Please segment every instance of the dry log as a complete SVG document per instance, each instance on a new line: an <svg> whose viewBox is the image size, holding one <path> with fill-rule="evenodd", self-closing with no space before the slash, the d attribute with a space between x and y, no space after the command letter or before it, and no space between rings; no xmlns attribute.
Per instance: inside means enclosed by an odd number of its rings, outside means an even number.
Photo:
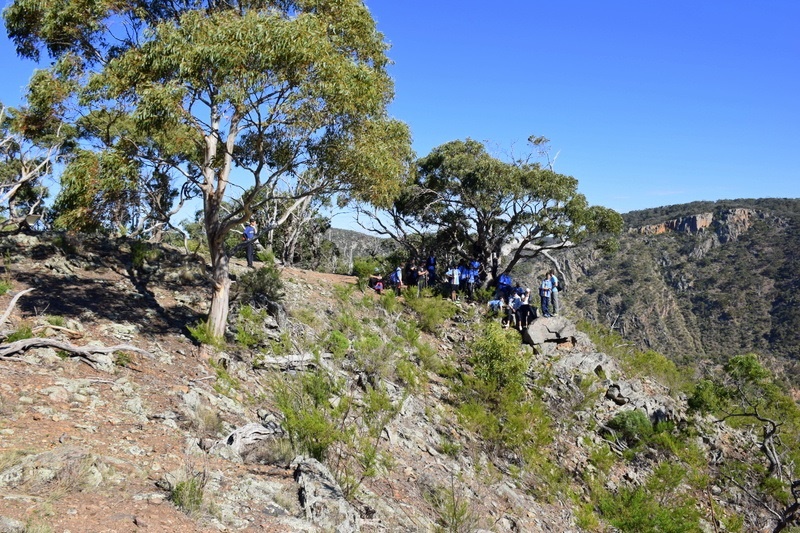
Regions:
<svg viewBox="0 0 800 533"><path fill-rule="evenodd" d="M21 291L14 296L8 306L4 313L0 319L0 327L4 324L10 315L18 299L22 296L34 290L33 288L28 288L28 289Z"/></svg>
<svg viewBox="0 0 800 533"><path fill-rule="evenodd" d="M156 357L151 353L132 345L124 344L106 347L89 345L83 346L77 346L67 342L46 338L38 338L33 338L23 339L7 344L0 345L0 357L7 358L14 354L22 353L32 348L50 347L66 351L95 369L96 369L99 362L93 357L98 354L108 354L119 351L124 351L142 354L152 359Z"/></svg>

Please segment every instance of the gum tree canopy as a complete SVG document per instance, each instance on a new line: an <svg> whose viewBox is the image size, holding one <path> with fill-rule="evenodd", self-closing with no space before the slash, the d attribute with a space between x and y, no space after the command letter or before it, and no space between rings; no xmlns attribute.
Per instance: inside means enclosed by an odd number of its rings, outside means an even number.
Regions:
<svg viewBox="0 0 800 533"><path fill-rule="evenodd" d="M622 217L613 210L598 206L589 206L585 197L577 192L578 182L575 178L554 172L550 164L544 166L529 159L505 161L490 155L482 143L469 139L448 142L432 150L430 154L417 161L415 179L407 185L392 207L382 216L370 216L373 230L392 238L405 247L410 254L421 257L432 248L452 253L465 259L474 258L489 266L492 280L500 275L499 258L506 256L503 271L510 272L521 259L556 249L572 246L590 237L617 234L623 226ZM547 138L531 136L529 143L541 154L546 153Z"/></svg>
<svg viewBox="0 0 800 533"><path fill-rule="evenodd" d="M389 206L410 160L410 137L406 125L388 118L385 110L393 95L393 85L385 70L387 46L366 7L359 0L266 0L244 1L188 0L176 2L154 0L15 0L4 12L6 27L19 55L37 60L43 51L54 60L43 83L51 84L54 103L64 104L67 90L75 109L88 124L84 131L88 138L125 159L163 169L166 164L172 177L199 190L204 202L204 224L211 253L213 289L208 331L217 337L223 333L227 319L230 282L224 240L227 233L268 202L288 199L300 205L306 195L337 192L341 201L353 199ZM238 195L233 212L221 209Z"/></svg>

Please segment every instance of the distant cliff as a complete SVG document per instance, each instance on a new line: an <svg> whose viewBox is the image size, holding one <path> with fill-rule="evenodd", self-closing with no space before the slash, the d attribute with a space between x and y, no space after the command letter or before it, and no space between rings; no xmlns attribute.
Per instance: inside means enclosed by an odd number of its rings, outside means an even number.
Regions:
<svg viewBox="0 0 800 533"><path fill-rule="evenodd" d="M635 212L623 215L629 230L619 238L619 251L612 255L604 255L588 246L566 251L555 256L568 288L562 296L571 313L618 331L641 347L653 349L677 359L724 359L732 355L755 352L779 358L800 384L800 309L797 305L800 295L800 199L761 199L695 203ZM534 272L545 264L541 263L528 266Z"/></svg>

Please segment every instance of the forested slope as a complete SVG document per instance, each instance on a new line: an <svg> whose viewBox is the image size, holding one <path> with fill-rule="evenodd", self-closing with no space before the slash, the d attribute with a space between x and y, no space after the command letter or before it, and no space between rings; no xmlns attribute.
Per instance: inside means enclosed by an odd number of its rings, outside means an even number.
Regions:
<svg viewBox="0 0 800 533"><path fill-rule="evenodd" d="M569 304L572 313L618 331L642 347L649 347L679 360L706 358L717 360L752 351L781 358L797 380L800 349L800 310L797 305L800 294L800 258L800 199L762 199L693 203L632 212L625 215L627 230L620 238L618 253L608 254L582 247L556 255L569 288L562 296ZM532 271L544 268L546 263L526 266Z"/></svg>

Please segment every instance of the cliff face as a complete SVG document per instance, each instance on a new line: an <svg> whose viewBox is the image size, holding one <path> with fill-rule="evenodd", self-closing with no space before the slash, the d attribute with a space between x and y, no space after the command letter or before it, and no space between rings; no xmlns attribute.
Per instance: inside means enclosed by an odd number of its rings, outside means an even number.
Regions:
<svg viewBox="0 0 800 533"><path fill-rule="evenodd" d="M681 205L624 215L628 223L635 222L619 240L619 253L606 256L586 246L566 251L555 257L569 287L563 297L578 315L617 330L639 346L653 349L680 360L704 357L720 360L740 353L755 352L781 358L790 373L800 378L797 362L800 351L800 333L796 333L800 318L800 310L790 303L800 298L799 261L796 250L800 249L800 200L752 200L698 205L706 210L680 215ZM660 211L673 216L661 222L654 220ZM534 271L547 265L541 262ZM697 207L690 204L684 211Z"/></svg>
<svg viewBox="0 0 800 533"><path fill-rule="evenodd" d="M657 224L652 224L628 229L629 233L645 235L658 235L673 232L696 235L701 232L714 231L722 243L736 240L752 226L754 220L764 215L755 210L746 208L723 209L717 213L710 212L692 215L670 220Z"/></svg>

